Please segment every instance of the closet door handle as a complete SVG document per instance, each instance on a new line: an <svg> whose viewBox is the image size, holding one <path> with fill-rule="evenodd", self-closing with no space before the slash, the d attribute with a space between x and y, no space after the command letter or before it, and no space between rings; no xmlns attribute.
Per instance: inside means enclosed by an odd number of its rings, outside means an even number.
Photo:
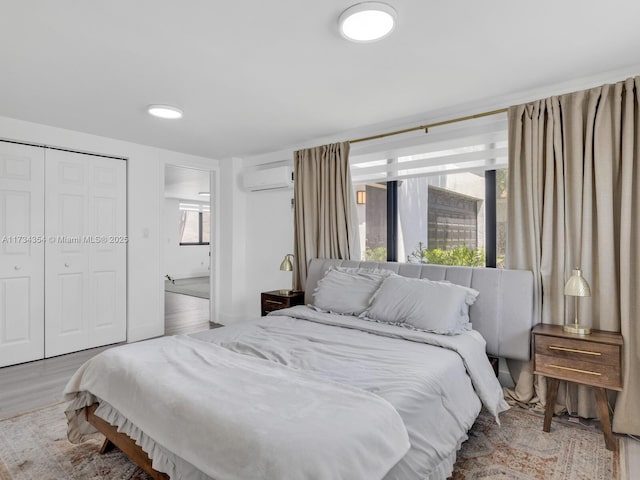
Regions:
<svg viewBox="0 0 640 480"><path fill-rule="evenodd" d="M66 268L70 268L68 267L70 266L69 263L65 263L64 265Z"/></svg>
<svg viewBox="0 0 640 480"><path fill-rule="evenodd" d="M21 266L19 265L15 265L14 268L16 271L21 269Z"/></svg>

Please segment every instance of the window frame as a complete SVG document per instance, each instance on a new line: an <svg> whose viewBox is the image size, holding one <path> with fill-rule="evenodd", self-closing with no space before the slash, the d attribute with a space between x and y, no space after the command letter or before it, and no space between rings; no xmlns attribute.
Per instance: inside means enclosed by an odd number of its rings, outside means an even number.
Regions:
<svg viewBox="0 0 640 480"><path fill-rule="evenodd" d="M496 170L485 170L485 267L490 268L497 268L497 199Z"/></svg>
<svg viewBox="0 0 640 480"><path fill-rule="evenodd" d="M198 234L199 242L179 242L179 246L197 246L210 245L210 242L203 242L203 215L206 212L199 211L198 214Z"/></svg>

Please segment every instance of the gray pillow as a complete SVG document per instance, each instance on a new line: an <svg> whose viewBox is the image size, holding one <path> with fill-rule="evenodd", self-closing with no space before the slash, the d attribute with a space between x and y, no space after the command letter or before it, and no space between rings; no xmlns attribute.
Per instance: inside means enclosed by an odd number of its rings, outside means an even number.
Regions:
<svg viewBox="0 0 640 480"><path fill-rule="evenodd" d="M387 270L338 267L330 267L318 284L313 294L315 308L321 311L350 315L359 315L368 307L372 297L379 287L383 280L393 273Z"/></svg>
<svg viewBox="0 0 640 480"><path fill-rule="evenodd" d="M470 328L468 321L468 307L475 302L478 292L472 289L446 282L437 282L424 279L413 279L394 275L385 279L372 299L370 307L360 316L370 320L410 327L417 330L448 335L457 334Z"/></svg>
<svg viewBox="0 0 640 480"><path fill-rule="evenodd" d="M445 280L440 281L432 281L438 283L442 283L454 286L455 288L462 289L467 293L465 300L465 302L462 307L459 322L459 326L463 329L471 329L469 314L469 308L476 300L479 293L478 291L469 287L465 287L460 285L454 284Z"/></svg>

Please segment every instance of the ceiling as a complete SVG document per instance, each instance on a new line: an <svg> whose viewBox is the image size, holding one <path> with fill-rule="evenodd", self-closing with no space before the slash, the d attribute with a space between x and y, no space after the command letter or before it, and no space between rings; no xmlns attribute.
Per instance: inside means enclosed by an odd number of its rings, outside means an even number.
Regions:
<svg viewBox="0 0 640 480"><path fill-rule="evenodd" d="M213 158L256 155L331 136L344 141L343 132L521 92L640 64L640 2L633 0L540 0L532 3L509 0L461 1L387 0L398 12L399 23L393 34L381 42L364 45L346 42L337 32L337 18L343 10L359 0L192 1L152 0L90 2L79 0L0 0L0 115L71 129ZM149 117L144 108L151 103L169 103L184 110L185 118L173 122Z"/></svg>

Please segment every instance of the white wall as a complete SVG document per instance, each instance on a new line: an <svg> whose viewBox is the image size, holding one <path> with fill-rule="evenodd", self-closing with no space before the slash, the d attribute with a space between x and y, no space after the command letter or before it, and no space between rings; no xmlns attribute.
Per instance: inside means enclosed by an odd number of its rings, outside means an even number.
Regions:
<svg viewBox="0 0 640 480"><path fill-rule="evenodd" d="M206 276L209 276L209 245L195 245L181 246L179 243L179 233L178 229L179 225L180 215L179 205L181 200L170 198L166 198L164 204L164 210L163 231L164 237L163 260L163 277L166 273L175 279Z"/></svg>
<svg viewBox="0 0 640 480"><path fill-rule="evenodd" d="M161 269L161 241L160 234L163 209L164 163L205 166L212 169L218 169L218 161L122 141L8 118L0 116L0 138L67 148L73 150L123 157L127 158L127 223L129 242L127 246L127 315L128 319L127 340L134 341L164 334L164 285Z"/></svg>
<svg viewBox="0 0 640 480"><path fill-rule="evenodd" d="M260 316L260 292L292 288L292 272L283 272L278 269L286 254L293 253L294 218L291 203L293 196L293 189L272 191L256 192L247 193L247 209L251 218L247 227L247 237L252 241L247 246L246 258L252 269L252 274L247 280L246 286L252 300L246 309L253 315Z"/></svg>
<svg viewBox="0 0 640 480"><path fill-rule="evenodd" d="M247 317L246 307L251 304L251 295L246 285L246 278L254 273L249 271L250 265L246 258L247 235L246 230L247 222L253 220L253 216L248 216L246 206L246 195L240 188L240 173L244 163L241 159L231 158L220 162L219 188L220 192L220 203L216 213L220 219L220 228L218 234L219 255L215 269L215 273L219 275L217 301L217 315L215 321L224 325Z"/></svg>
<svg viewBox="0 0 640 480"><path fill-rule="evenodd" d="M286 253L293 253L293 213L291 207L293 189L258 192L247 192L242 187L242 173L247 169L264 162L247 161L237 158L220 161L220 249L219 266L220 280L218 323L228 324L239 320L260 316L260 292L277 289L291 288L293 275L289 272L282 272L278 269ZM266 163L271 163L275 160L268 158Z"/></svg>

